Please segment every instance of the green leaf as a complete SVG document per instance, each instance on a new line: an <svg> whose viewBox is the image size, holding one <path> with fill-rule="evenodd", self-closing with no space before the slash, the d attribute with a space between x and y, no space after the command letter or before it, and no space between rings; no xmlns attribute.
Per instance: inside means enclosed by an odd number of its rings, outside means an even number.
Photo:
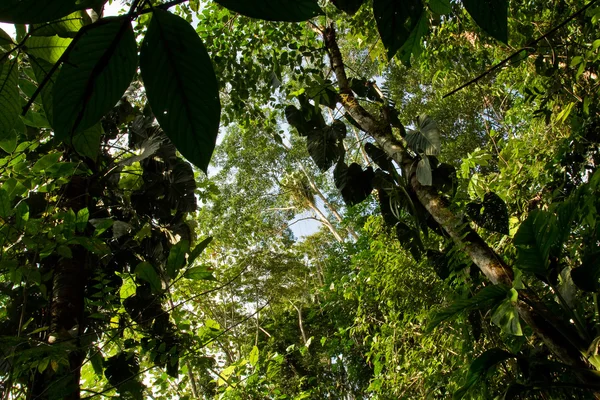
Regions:
<svg viewBox="0 0 600 400"><path fill-rule="evenodd" d="M137 277L149 283L153 293L159 293L162 289L162 284L160 279L155 269L150 263L146 262L142 262L137 265L134 272Z"/></svg>
<svg viewBox="0 0 600 400"><path fill-rule="evenodd" d="M417 23L404 44L397 53L400 60L405 66L410 67L411 65L411 56L413 55L417 58L421 53L422 49L421 44L421 38L428 32L429 26L429 14L424 12L419 19Z"/></svg>
<svg viewBox="0 0 600 400"><path fill-rule="evenodd" d="M330 167L336 163L343 153L343 148L341 142L344 135L332 125L324 128L315 130L310 132L307 137L307 149L309 154L317 166L322 172L327 171Z"/></svg>
<svg viewBox="0 0 600 400"><path fill-rule="evenodd" d="M96 160L100 149L101 137L105 133L100 122L82 132L76 133L71 139L71 143L73 147L80 155L85 156L96 162Z"/></svg>
<svg viewBox="0 0 600 400"><path fill-rule="evenodd" d="M584 257L582 265L570 271L573 282L582 290L590 292L597 292L600 288L600 267L597 261L600 256L600 251L596 251Z"/></svg>
<svg viewBox="0 0 600 400"><path fill-rule="evenodd" d="M9 198L8 193L4 188L0 188L0 218L6 219L9 215L11 215L13 209Z"/></svg>
<svg viewBox="0 0 600 400"><path fill-rule="evenodd" d="M482 380L490 369L500 363L510 358L514 358L514 355L506 351L496 348L486 351L474 360L470 365L465 384L454 394L453 399L458 400L462 399L466 394L469 389L470 389Z"/></svg>
<svg viewBox="0 0 600 400"><path fill-rule="evenodd" d="M416 129L407 131L406 138L409 148L418 154L432 155L433 156L439 155L441 146L440 141L440 133L437 124L433 119L426 115L417 116Z"/></svg>
<svg viewBox="0 0 600 400"><path fill-rule="evenodd" d="M246 0L214 0L219 4L233 11L249 17L273 21L299 22L308 20L319 15L323 15L323 12L319 6L317 0L255 0L251 2Z"/></svg>
<svg viewBox="0 0 600 400"><path fill-rule="evenodd" d="M63 153L56 152L42 156L34 165L31 172L39 173L48 169L57 163Z"/></svg>
<svg viewBox="0 0 600 400"><path fill-rule="evenodd" d="M508 41L508 0L463 0L463 3L466 9L477 24L487 33L496 39L506 44Z"/></svg>
<svg viewBox="0 0 600 400"><path fill-rule="evenodd" d="M90 18L85 11L80 10L57 20L38 25L33 25L30 30L31 36L50 36L57 35L61 37L73 38L82 27L87 24Z"/></svg>
<svg viewBox="0 0 600 400"><path fill-rule="evenodd" d="M186 240L182 240L174 245L170 250L167 262L167 273L170 278L175 278L177 274L181 268L185 263L186 259L185 257L189 249L189 242Z"/></svg>
<svg viewBox="0 0 600 400"><path fill-rule="evenodd" d="M442 15L450 14L452 11L450 0L429 0L428 4L430 9L437 14Z"/></svg>
<svg viewBox="0 0 600 400"><path fill-rule="evenodd" d="M18 86L18 73L17 62L16 61L8 61L0 62L0 141L8 140L13 135L12 130L18 118L20 110L20 106Z"/></svg>
<svg viewBox="0 0 600 400"><path fill-rule="evenodd" d="M200 38L191 25L181 18L166 11L155 9L140 52L140 68L150 105L161 127L183 156L206 173L215 146L219 125L221 109L217 82L209 56Z"/></svg>
<svg viewBox="0 0 600 400"><path fill-rule="evenodd" d="M13 128L8 131L4 132L5 131L0 131L0 148L8 153L12 153L16 149L17 143L17 131Z"/></svg>
<svg viewBox="0 0 600 400"><path fill-rule="evenodd" d="M209 237L206 238L195 247L191 252L189 256L188 263L191 265L202 252L203 252L213 239L213 238L209 236Z"/></svg>
<svg viewBox="0 0 600 400"><path fill-rule="evenodd" d="M431 331L442 322L464 311L477 310L486 310L492 308L505 299L509 289L502 285L490 285L485 287L472 297L468 299L464 299L458 300L444 310L434 313L433 317L428 324L425 330L429 332Z"/></svg>
<svg viewBox="0 0 600 400"><path fill-rule="evenodd" d="M75 11L84 8L78 4L76 0L2 0L0 7L0 22L19 24L29 24L42 23L58 19Z"/></svg>
<svg viewBox="0 0 600 400"><path fill-rule="evenodd" d="M483 202L472 202L467 204L466 209L466 214L476 223L483 228L507 235L509 234L509 224L508 209L505 202L496 194L493 192L489 192L485 194Z"/></svg>
<svg viewBox="0 0 600 400"><path fill-rule="evenodd" d="M1 27L0 30L0 46L14 44L14 42L10 35L4 31Z"/></svg>
<svg viewBox="0 0 600 400"><path fill-rule="evenodd" d="M194 267L186 270L183 276L186 278L193 280L203 280L214 281L217 279L213 275L208 266L200 266L198 267Z"/></svg>
<svg viewBox="0 0 600 400"><path fill-rule="evenodd" d="M87 208L83 208L78 211L76 217L76 227L77 231L82 232L84 231L89 219L89 211Z"/></svg>
<svg viewBox="0 0 600 400"><path fill-rule="evenodd" d="M552 246L556 243L559 235L555 216L549 212L537 209L531 212L527 218L521 225L514 238L514 243L518 250L517 265L522 271L538 274L545 276L549 265L549 257Z"/></svg>
<svg viewBox="0 0 600 400"><path fill-rule="evenodd" d="M432 186L432 170L430 165L429 158L426 156L421 158L417 164L416 175L417 179L421 185L426 186Z"/></svg>
<svg viewBox="0 0 600 400"><path fill-rule="evenodd" d="M373 11L379 33L385 48L387 49L388 58L391 59L410 37L411 33L417 26L424 10L421 0L407 0L403 1L391 0L373 0Z"/></svg>
<svg viewBox="0 0 600 400"><path fill-rule="evenodd" d="M54 65L60 58L72 41L72 39L64 38L57 36L31 36L25 41L26 53L42 59Z"/></svg>
<svg viewBox="0 0 600 400"><path fill-rule="evenodd" d="M249 356L249 363L254 367L258 363L259 359L259 350L257 346L253 346Z"/></svg>
<svg viewBox="0 0 600 400"><path fill-rule="evenodd" d="M55 76L50 76L41 91L42 105L48 122L52 125L53 123L53 88L55 81ZM50 72L52 68L52 64L43 59L39 59L34 57L30 57L31 64L38 86L42 83L46 77Z"/></svg>
<svg viewBox="0 0 600 400"><path fill-rule="evenodd" d="M55 81L53 103L53 123L56 137L62 140L72 137L76 133L92 127L117 103L129 85L136 71L137 63L137 47L130 21L106 18L86 27L87 31L72 43L66 61Z"/></svg>
<svg viewBox="0 0 600 400"><path fill-rule="evenodd" d="M333 4L339 9L351 15L354 15L360 8L364 2L364 0L332 0Z"/></svg>

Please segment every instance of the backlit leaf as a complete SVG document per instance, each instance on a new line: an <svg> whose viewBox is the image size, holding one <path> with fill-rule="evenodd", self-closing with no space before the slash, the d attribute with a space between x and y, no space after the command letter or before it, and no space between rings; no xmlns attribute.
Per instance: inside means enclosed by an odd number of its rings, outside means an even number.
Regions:
<svg viewBox="0 0 600 400"><path fill-rule="evenodd" d="M63 65L54 85L53 110L53 123L56 137L62 140L69 139L75 134L93 126L117 103L131 82L137 66L137 47L130 21L107 18L100 20L93 25L75 42L71 44L72 48Z"/></svg>
<svg viewBox="0 0 600 400"><path fill-rule="evenodd" d="M17 120L20 111L19 102L18 79L18 70L16 61L0 62L0 141L8 140L13 133L12 130Z"/></svg>
<svg viewBox="0 0 600 400"><path fill-rule="evenodd" d="M136 266L134 273L139 278L149 283L151 288L154 293L160 292L162 288L162 284L160 279L155 269L150 263L146 262L142 262Z"/></svg>
<svg viewBox="0 0 600 400"><path fill-rule="evenodd" d="M25 44L27 53L36 57L44 60L52 64L56 63L72 41L72 39L59 37L60 36L32 36L28 38Z"/></svg>
<svg viewBox="0 0 600 400"><path fill-rule="evenodd" d="M183 156L206 173L216 141L220 118L220 103L217 82L209 56L201 40L190 24L180 17L156 8L141 48L140 59L141 72L150 105L161 127Z"/></svg>

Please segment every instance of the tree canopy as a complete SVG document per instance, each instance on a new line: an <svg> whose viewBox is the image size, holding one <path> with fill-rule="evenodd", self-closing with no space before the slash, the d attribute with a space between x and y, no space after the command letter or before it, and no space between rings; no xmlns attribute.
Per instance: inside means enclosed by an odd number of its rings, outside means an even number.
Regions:
<svg viewBox="0 0 600 400"><path fill-rule="evenodd" d="M104 15L115 0L5 0L0 6L0 22L15 28L0 31L0 390L2 399L160 398L249 399L600 398L600 304L600 245L600 106L600 7L595 0L174 0L123 0L118 15ZM300 237L297 227L307 219L320 225Z"/></svg>

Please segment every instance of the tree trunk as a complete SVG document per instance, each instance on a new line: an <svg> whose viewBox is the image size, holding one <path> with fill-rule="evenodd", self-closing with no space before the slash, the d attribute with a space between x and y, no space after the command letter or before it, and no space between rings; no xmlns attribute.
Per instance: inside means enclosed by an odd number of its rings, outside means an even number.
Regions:
<svg viewBox="0 0 600 400"><path fill-rule="evenodd" d="M407 175L411 186L420 202L442 228L469 256L473 262L493 284L502 284L512 287L513 279L513 272L511 267L505 264L501 257L492 250L482 238L448 207L447 201L438 194L433 188L421 186L415 176ZM345 109L394 161L406 171L410 171L413 160L408 154L404 145L397 140L392 133L390 124L382 118L375 118L359 104L350 88L343 61L336 39L333 27L329 27L324 32L324 42L329 54L332 68L336 76L340 92L340 100ZM585 369L594 369L582 354L588 349L583 340L573 343L573 335L569 335L571 328L545 311L545 306L527 291L521 291L518 309L521 317L543 341L552 353L564 363L573 367ZM583 371L577 374L581 382L598 384L598 379L591 373Z"/></svg>

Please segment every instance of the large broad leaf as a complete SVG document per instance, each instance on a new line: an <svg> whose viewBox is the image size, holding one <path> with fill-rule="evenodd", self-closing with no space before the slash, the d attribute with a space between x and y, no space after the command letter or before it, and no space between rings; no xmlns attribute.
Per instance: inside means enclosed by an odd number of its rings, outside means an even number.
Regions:
<svg viewBox="0 0 600 400"><path fill-rule="evenodd" d="M51 126L53 123L53 88L55 81L55 76L51 75L48 77L52 69L52 64L42 59L38 59L34 57L30 57L30 61L36 80L39 86L47 77L47 80L41 92L42 105L47 119Z"/></svg>
<svg viewBox="0 0 600 400"><path fill-rule="evenodd" d="M429 0L428 4L430 9L434 12L441 15L448 14L450 14L452 11L450 0Z"/></svg>
<svg viewBox="0 0 600 400"><path fill-rule="evenodd" d="M53 124L57 138L68 141L75 133L81 132L97 123L119 100L129 85L136 71L137 65L137 48L131 23L126 20L108 18L100 20L93 25L73 43L54 85L53 110Z"/></svg>
<svg viewBox="0 0 600 400"><path fill-rule="evenodd" d="M559 236L555 216L547 211L537 210L533 210L519 228L514 238L514 243L518 250L517 265L521 270L545 276L548 271L549 261L549 257L552 246L556 243Z"/></svg>
<svg viewBox="0 0 600 400"><path fill-rule="evenodd" d="M429 26L429 14L424 12L419 19L417 24L413 29L403 45L397 53L399 59L405 66L410 67L411 65L411 56L413 55L417 58L422 52L421 41L422 37L428 32Z"/></svg>
<svg viewBox="0 0 600 400"><path fill-rule="evenodd" d="M465 384L454 394L453 399L458 400L462 399L470 388L471 388L484 379L490 369L500 363L510 358L514 358L514 355L506 351L496 348L488 350L475 359L470 365Z"/></svg>
<svg viewBox="0 0 600 400"><path fill-rule="evenodd" d="M140 279L145 281L149 283L153 293L159 293L162 289L162 284L159 276L154 268L150 263L146 262L142 262L137 265L134 271L135 275Z"/></svg>
<svg viewBox="0 0 600 400"><path fill-rule="evenodd" d="M509 233L509 224L508 209L505 202L497 195L491 191L485 194L483 203L475 202L467 203L466 210L467 215L476 223L483 228L508 235Z"/></svg>
<svg viewBox="0 0 600 400"><path fill-rule="evenodd" d="M333 4L339 9L351 15L355 14L360 8L364 2L364 0L332 0Z"/></svg>
<svg viewBox="0 0 600 400"><path fill-rule="evenodd" d="M206 172L215 146L219 125L221 109L218 90L218 85L208 53L195 30L183 19L166 11L156 9L142 45L140 56L140 68L150 105L161 127L177 148L190 162Z"/></svg>
<svg viewBox="0 0 600 400"><path fill-rule="evenodd" d="M432 155L434 156L439 154L440 150L440 133L436 122L427 115L422 115L417 118L415 130L409 130L407 133L406 138L409 148L418 154Z"/></svg>
<svg viewBox="0 0 600 400"><path fill-rule="evenodd" d="M310 156L321 171L326 171L334 164L335 164L343 153L343 149L340 141L345 136L345 132L341 132L335 125L311 132L307 137L307 149Z"/></svg>
<svg viewBox="0 0 600 400"><path fill-rule="evenodd" d="M33 36L28 38L25 44L27 53L36 57L36 58L40 58L52 64L56 63L70 44L72 40L67 38L63 38L58 36Z"/></svg>
<svg viewBox="0 0 600 400"><path fill-rule="evenodd" d="M89 158L94 161L96 161L100 148L101 138L104 132L102 125L100 122L82 132L77 133L72 137L71 142L75 151L81 155Z"/></svg>
<svg viewBox="0 0 600 400"><path fill-rule="evenodd" d="M426 156L421 158L417 164L416 172L416 176L420 184L424 186L432 186L432 170L430 165L429 158Z"/></svg>
<svg viewBox="0 0 600 400"><path fill-rule="evenodd" d="M57 20L37 25L33 25L30 30L30 34L34 36L50 36L57 35L61 37L73 38L82 27L90 22L90 18L85 11L81 10Z"/></svg>
<svg viewBox="0 0 600 400"><path fill-rule="evenodd" d="M410 37L411 33L417 26L424 10L423 3L419 0L407 0L403 1L393 0L373 0L373 10L378 30L384 45L387 50L388 56L391 59Z"/></svg>
<svg viewBox="0 0 600 400"><path fill-rule="evenodd" d="M167 262L167 273L170 278L175 278L177 274L186 261L186 255L189 249L189 242L186 240L181 240L171 248L169 254Z"/></svg>
<svg viewBox="0 0 600 400"><path fill-rule="evenodd" d="M14 42L10 35L7 33L1 28L0 29L0 46L10 45L14 44Z"/></svg>
<svg viewBox="0 0 600 400"><path fill-rule="evenodd" d="M219 4L233 11L249 17L274 21L301 22L323 14L323 12L320 8L317 0L256 0L252 1L244 0L214 0Z"/></svg>
<svg viewBox="0 0 600 400"><path fill-rule="evenodd" d="M507 22L508 10L508 0L463 0L463 4L471 16L480 27L487 33L498 40L504 43L508 42L508 26Z"/></svg>
<svg viewBox="0 0 600 400"><path fill-rule="evenodd" d="M582 265L570 271L573 282L582 290L592 292L597 292L600 288L600 266L598 262L598 258L600 255L600 249L584 257Z"/></svg>
<svg viewBox="0 0 600 400"><path fill-rule="evenodd" d="M350 206L358 204L367 198L373 190L373 181L374 175L373 168L369 167L363 171L362 167L356 163L352 163L349 167L343 161L338 162L334 171L334 181L336 186L341 193L345 203Z"/></svg>
<svg viewBox="0 0 600 400"><path fill-rule="evenodd" d="M28 24L41 23L58 19L75 11L82 8L75 0L3 0L0 4L0 22L4 22L18 24Z"/></svg>
<svg viewBox="0 0 600 400"><path fill-rule="evenodd" d="M16 61L7 61L0 63L0 141L6 140L14 134L13 129L18 118L20 109L19 105L18 78L18 69Z"/></svg>
<svg viewBox="0 0 600 400"><path fill-rule="evenodd" d="M487 310L493 308L505 299L509 290L507 287L500 285L490 285L485 287L472 297L468 299L463 299L455 301L452 305L441 311L435 313L426 328L428 332L432 330L442 322L459 314L465 311L478 310Z"/></svg>

